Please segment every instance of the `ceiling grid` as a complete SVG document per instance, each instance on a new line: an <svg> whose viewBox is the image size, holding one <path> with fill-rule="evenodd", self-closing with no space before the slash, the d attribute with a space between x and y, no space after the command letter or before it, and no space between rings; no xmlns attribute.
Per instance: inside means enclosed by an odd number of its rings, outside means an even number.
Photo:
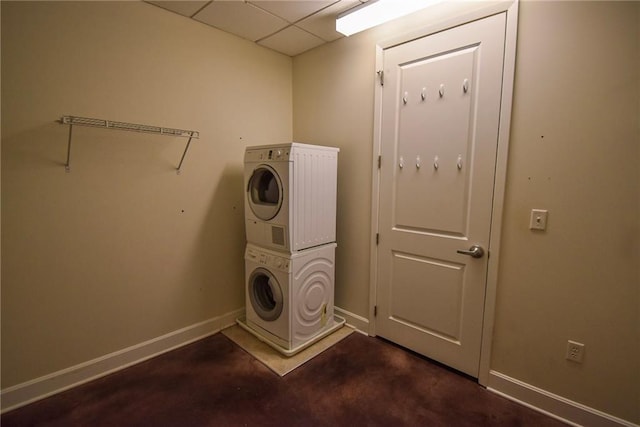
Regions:
<svg viewBox="0 0 640 427"><path fill-rule="evenodd" d="M146 2L243 38L292 57L323 44L344 36L335 31L335 20L337 15L353 8L368 0L294 0L282 1L260 0L166 1L157 1L147 0Z"/></svg>

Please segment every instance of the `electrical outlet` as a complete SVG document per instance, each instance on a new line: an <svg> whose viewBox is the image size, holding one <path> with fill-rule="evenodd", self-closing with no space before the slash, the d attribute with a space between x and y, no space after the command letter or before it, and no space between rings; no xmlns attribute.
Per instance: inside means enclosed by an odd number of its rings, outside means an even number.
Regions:
<svg viewBox="0 0 640 427"><path fill-rule="evenodd" d="M585 349L585 344L569 340L567 344L566 359L578 363L582 363Z"/></svg>
<svg viewBox="0 0 640 427"><path fill-rule="evenodd" d="M548 211L540 209L531 209L530 223L529 228L533 230L539 230L543 231L546 230L547 224Z"/></svg>

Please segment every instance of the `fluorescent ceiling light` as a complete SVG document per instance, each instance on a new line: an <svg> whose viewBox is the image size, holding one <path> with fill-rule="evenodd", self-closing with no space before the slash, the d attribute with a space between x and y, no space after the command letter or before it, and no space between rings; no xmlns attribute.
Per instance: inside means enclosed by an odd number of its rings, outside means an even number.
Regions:
<svg viewBox="0 0 640 427"><path fill-rule="evenodd" d="M370 0L367 2L351 10L339 15L336 21L336 31L348 36L403 16L427 7L444 0Z"/></svg>

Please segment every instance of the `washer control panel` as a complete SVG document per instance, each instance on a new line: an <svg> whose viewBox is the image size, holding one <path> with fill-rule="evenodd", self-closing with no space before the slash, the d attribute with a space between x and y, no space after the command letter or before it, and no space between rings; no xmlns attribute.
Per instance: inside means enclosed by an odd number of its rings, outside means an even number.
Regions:
<svg viewBox="0 0 640 427"><path fill-rule="evenodd" d="M271 147L267 148L263 148L249 149L245 152L245 162L270 161L289 161L290 157L290 151L289 147Z"/></svg>
<svg viewBox="0 0 640 427"><path fill-rule="evenodd" d="M278 270L286 272L290 272L290 259L272 254L272 253L260 251L254 248L248 247L245 254L245 259L250 260L269 268Z"/></svg>

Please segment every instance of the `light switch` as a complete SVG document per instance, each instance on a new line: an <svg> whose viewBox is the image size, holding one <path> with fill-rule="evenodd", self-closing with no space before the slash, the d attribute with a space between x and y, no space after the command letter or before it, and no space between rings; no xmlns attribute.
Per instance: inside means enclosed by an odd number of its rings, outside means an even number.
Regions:
<svg viewBox="0 0 640 427"><path fill-rule="evenodd" d="M531 213L530 222L530 229L535 230L542 230L542 231L546 230L547 225L548 211L540 209L532 209Z"/></svg>

